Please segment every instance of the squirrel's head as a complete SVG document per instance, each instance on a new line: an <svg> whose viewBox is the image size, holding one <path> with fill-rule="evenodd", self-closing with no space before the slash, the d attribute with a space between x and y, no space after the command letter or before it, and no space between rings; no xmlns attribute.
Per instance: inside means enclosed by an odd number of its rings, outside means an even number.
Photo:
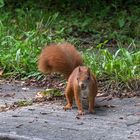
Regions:
<svg viewBox="0 0 140 140"><path fill-rule="evenodd" d="M88 67L84 66L79 66L78 69L78 73L77 78L78 84L81 90L86 90L89 84L91 79L91 75L90 70Z"/></svg>

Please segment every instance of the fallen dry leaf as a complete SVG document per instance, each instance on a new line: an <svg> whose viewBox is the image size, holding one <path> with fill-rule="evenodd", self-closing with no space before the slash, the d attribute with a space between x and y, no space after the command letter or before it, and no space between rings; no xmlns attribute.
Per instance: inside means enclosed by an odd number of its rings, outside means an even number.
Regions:
<svg viewBox="0 0 140 140"><path fill-rule="evenodd" d="M43 96L42 92L38 92L35 97L36 98L42 98Z"/></svg>
<svg viewBox="0 0 140 140"><path fill-rule="evenodd" d="M9 110L9 106L6 104L4 105L0 105L0 112L4 112L8 110Z"/></svg>
<svg viewBox="0 0 140 140"><path fill-rule="evenodd" d="M2 70L0 70L0 76L2 76L4 71Z"/></svg>
<svg viewBox="0 0 140 140"><path fill-rule="evenodd" d="M14 97L15 95L15 93L11 93L13 94L6 94L2 96L4 97Z"/></svg>

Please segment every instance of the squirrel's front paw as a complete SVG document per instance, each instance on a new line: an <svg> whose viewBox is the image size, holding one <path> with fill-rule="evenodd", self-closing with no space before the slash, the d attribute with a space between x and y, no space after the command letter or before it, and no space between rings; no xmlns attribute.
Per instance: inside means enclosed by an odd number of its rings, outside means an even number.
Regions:
<svg viewBox="0 0 140 140"><path fill-rule="evenodd" d="M82 110L78 110L78 115L85 115L85 112Z"/></svg>
<svg viewBox="0 0 140 140"><path fill-rule="evenodd" d="M62 108L66 111L67 110L71 110L72 109L72 105L70 104L68 104Z"/></svg>

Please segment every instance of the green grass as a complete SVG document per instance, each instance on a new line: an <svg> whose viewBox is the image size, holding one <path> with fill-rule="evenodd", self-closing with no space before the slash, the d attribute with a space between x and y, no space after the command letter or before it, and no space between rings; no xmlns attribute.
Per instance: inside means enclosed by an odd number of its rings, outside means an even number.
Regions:
<svg viewBox="0 0 140 140"><path fill-rule="evenodd" d="M55 9L56 10L50 10L43 8L39 8L35 3L33 7L27 8L28 4L26 4L19 8L12 8L0 7L0 66L4 71L4 76L11 76L19 78L30 77L30 76L39 77L40 75L37 69L37 62L38 56L44 44L48 44L54 42L60 42L67 41L72 43L76 45L82 52L86 65L90 66L92 70L96 73L98 77L108 77L109 80L120 81L126 83L132 80L136 80L140 78L140 50L139 52L140 44L140 10L139 6L135 5L131 5L128 10L116 9L113 13L110 6L104 6L101 8L96 6L90 11L86 13L79 10L67 9L63 11ZM112 40L116 41L114 44ZM111 43L109 47L109 42Z"/></svg>
<svg viewBox="0 0 140 140"><path fill-rule="evenodd" d="M130 52L124 48L119 48L115 53L111 52L107 49L99 49L95 50L91 49L88 50L83 54L85 62L88 66L90 66L93 71L100 77L107 77L111 80L118 81L127 82L131 80L135 80L140 78L140 51L132 51Z"/></svg>

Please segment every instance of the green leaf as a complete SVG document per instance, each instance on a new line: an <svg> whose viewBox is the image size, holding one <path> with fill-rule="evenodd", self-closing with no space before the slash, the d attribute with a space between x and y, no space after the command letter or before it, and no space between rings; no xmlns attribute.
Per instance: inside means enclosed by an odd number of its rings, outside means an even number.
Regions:
<svg viewBox="0 0 140 140"><path fill-rule="evenodd" d="M125 19L123 18L119 18L121 19L118 19L119 26L120 28L124 27L125 23Z"/></svg>
<svg viewBox="0 0 140 140"><path fill-rule="evenodd" d="M21 50L19 48L16 53L16 57L15 60L18 64L20 62Z"/></svg>

